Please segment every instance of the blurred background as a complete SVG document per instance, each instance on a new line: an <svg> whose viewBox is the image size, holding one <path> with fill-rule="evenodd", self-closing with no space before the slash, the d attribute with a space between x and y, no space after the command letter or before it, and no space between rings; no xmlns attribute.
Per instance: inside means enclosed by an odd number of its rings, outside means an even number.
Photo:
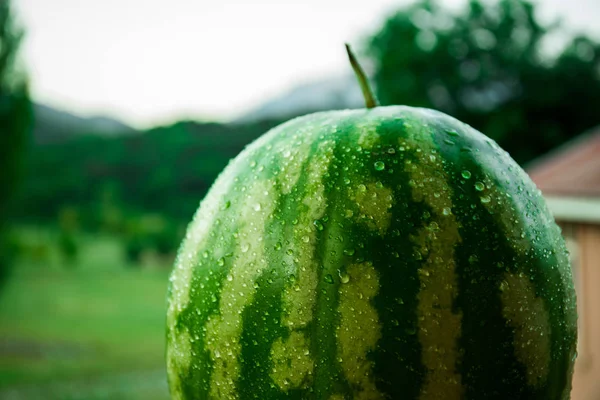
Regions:
<svg viewBox="0 0 600 400"><path fill-rule="evenodd" d="M600 285L600 147L600 3L596 0L472 0L372 0L368 1L308 0L302 2L222 0L218 2L198 0L0 0L0 399L164 399L168 398L163 359L165 298L168 275L185 227L211 184L230 159L266 130L292 117L319 110L363 107L362 97L345 55L344 41L353 44L375 85L381 103L433 107L461 119L494 139L531 173L551 204L571 247L579 300L581 337L573 400L600 399L600 318L596 285Z"/></svg>

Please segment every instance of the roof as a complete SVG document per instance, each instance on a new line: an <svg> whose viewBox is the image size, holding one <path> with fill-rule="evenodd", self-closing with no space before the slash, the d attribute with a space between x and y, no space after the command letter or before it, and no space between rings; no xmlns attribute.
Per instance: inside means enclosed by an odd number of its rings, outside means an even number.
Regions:
<svg viewBox="0 0 600 400"><path fill-rule="evenodd" d="M535 161L526 167L527 172L545 196L553 196L583 198L595 198L600 199L600 126L582 135Z"/></svg>

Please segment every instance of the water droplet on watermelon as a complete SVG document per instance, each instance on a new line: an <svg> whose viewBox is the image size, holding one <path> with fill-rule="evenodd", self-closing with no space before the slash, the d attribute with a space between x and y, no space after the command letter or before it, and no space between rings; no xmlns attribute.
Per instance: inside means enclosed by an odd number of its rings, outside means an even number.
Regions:
<svg viewBox="0 0 600 400"><path fill-rule="evenodd" d="M224 266L225 262L224 257L222 257L218 259L217 264L220 266Z"/></svg>
<svg viewBox="0 0 600 400"><path fill-rule="evenodd" d="M396 151L395 150L392 146L391 148L390 148L387 150L388 154L395 154Z"/></svg>
<svg viewBox="0 0 600 400"><path fill-rule="evenodd" d="M343 253L348 256L351 256L355 254L355 250L353 249L347 249L343 250Z"/></svg>
<svg viewBox="0 0 600 400"><path fill-rule="evenodd" d="M353 211L351 210L346 210L345 213L345 217L347 218L351 218L353 215Z"/></svg>
<svg viewBox="0 0 600 400"><path fill-rule="evenodd" d="M334 282L333 276L331 274L327 274L324 279L327 283L333 284Z"/></svg>
<svg viewBox="0 0 600 400"><path fill-rule="evenodd" d="M461 175L464 179L468 179L472 176L470 171L466 170L463 170L461 173Z"/></svg>
<svg viewBox="0 0 600 400"><path fill-rule="evenodd" d="M376 161L374 164L374 166L377 171L381 171L385 169L385 163L381 161Z"/></svg>
<svg viewBox="0 0 600 400"><path fill-rule="evenodd" d="M444 142L445 143L449 145L454 145L455 143L455 142L449 139L445 139Z"/></svg>
<svg viewBox="0 0 600 400"><path fill-rule="evenodd" d="M481 200L481 202L485 204L490 202L491 200L489 196L482 196L480 200Z"/></svg>
<svg viewBox="0 0 600 400"><path fill-rule="evenodd" d="M249 244L245 243L241 245L241 250L244 254L245 253L249 250Z"/></svg>
<svg viewBox="0 0 600 400"><path fill-rule="evenodd" d="M259 211L261 210L261 205L260 203L256 203L254 206L254 210L258 212Z"/></svg>
<svg viewBox="0 0 600 400"><path fill-rule="evenodd" d="M415 335L417 333L417 329L413 327L408 327L410 328L405 329L405 332L409 335Z"/></svg>
<svg viewBox="0 0 600 400"><path fill-rule="evenodd" d="M281 242L278 241L274 246L274 250L278 251L279 250L283 247L282 246Z"/></svg>
<svg viewBox="0 0 600 400"><path fill-rule="evenodd" d="M291 248L287 250L286 253L288 255L293 255L294 251L293 253L293 248L292 250Z"/></svg>
<svg viewBox="0 0 600 400"><path fill-rule="evenodd" d="M474 186L477 191L483 191L485 189L485 185L481 182L477 181L479 182L476 182Z"/></svg>
<svg viewBox="0 0 600 400"><path fill-rule="evenodd" d="M224 202L221 207L221 210L224 210L230 208L231 202L228 200Z"/></svg>
<svg viewBox="0 0 600 400"><path fill-rule="evenodd" d="M446 132L448 135L456 137L460 135L459 134L455 129L447 129Z"/></svg>
<svg viewBox="0 0 600 400"><path fill-rule="evenodd" d="M345 177L347 178L344 178L344 183L347 185L351 183L349 182L351 182L349 178Z"/></svg>
<svg viewBox="0 0 600 400"><path fill-rule="evenodd" d="M230 274L229 273L226 277L227 281L231 281L230 282L233 280L233 276Z"/></svg>
<svg viewBox="0 0 600 400"><path fill-rule="evenodd" d="M250 167L253 168L257 165L256 161L252 160L250 163Z"/></svg>
<svg viewBox="0 0 600 400"><path fill-rule="evenodd" d="M322 231L323 231L324 227L323 223L319 220L314 220L313 223L317 230Z"/></svg>
<svg viewBox="0 0 600 400"><path fill-rule="evenodd" d="M310 239L310 237L306 235L305 234L302 238L302 241L305 243L309 243Z"/></svg>
<svg viewBox="0 0 600 400"><path fill-rule="evenodd" d="M350 280L350 276L346 273L339 271L338 272L340 279L341 283L343 283L344 284L349 282Z"/></svg>
<svg viewBox="0 0 600 400"><path fill-rule="evenodd" d="M205 258L208 258L209 254L210 253L206 250L205 250L202 255L204 259Z"/></svg>
<svg viewBox="0 0 600 400"><path fill-rule="evenodd" d="M450 208L448 207L444 207L442 211L442 214L446 216L451 215L452 213Z"/></svg>
<svg viewBox="0 0 600 400"><path fill-rule="evenodd" d="M358 190L361 192L366 192L366 190L367 190L365 185L363 184L359 184L358 186Z"/></svg>

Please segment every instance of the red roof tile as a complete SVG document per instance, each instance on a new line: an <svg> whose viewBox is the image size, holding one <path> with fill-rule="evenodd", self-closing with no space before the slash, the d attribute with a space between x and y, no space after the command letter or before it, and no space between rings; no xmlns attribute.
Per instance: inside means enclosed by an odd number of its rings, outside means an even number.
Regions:
<svg viewBox="0 0 600 400"><path fill-rule="evenodd" d="M545 156L538 159L528 166L526 170L532 179L545 195L557 195L577 197L600 197L600 127L571 141Z"/></svg>

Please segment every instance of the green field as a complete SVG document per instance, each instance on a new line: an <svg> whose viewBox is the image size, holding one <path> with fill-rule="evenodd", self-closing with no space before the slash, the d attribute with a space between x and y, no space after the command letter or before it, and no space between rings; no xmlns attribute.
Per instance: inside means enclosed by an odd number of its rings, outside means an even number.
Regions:
<svg viewBox="0 0 600 400"><path fill-rule="evenodd" d="M70 263L63 261L52 246L40 257L25 257L18 263L12 276L0 290L0 399L168 399L164 365L164 327L166 290L170 265L163 261L141 267L127 264L119 241L106 237L80 237L79 241L80 253L77 261ZM43 231L27 233L40 243L52 242L53 234Z"/></svg>

